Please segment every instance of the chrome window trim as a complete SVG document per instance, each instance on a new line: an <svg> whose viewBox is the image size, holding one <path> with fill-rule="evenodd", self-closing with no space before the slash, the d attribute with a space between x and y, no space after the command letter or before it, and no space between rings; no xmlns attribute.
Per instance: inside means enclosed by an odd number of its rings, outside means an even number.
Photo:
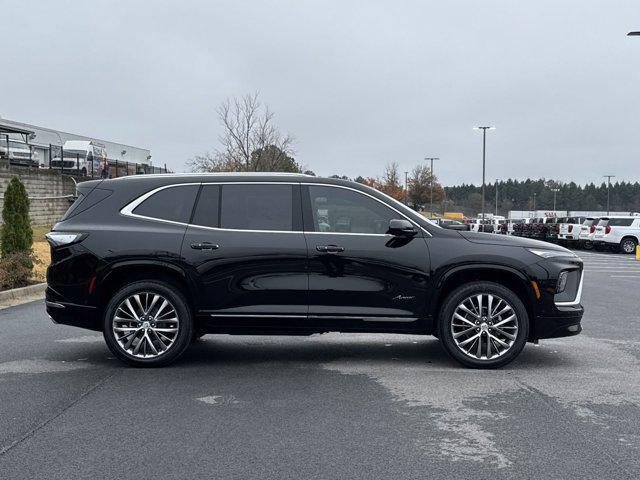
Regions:
<svg viewBox="0 0 640 480"><path fill-rule="evenodd" d="M360 233L354 232L321 232L297 230L288 231L268 230L233 229L227 228L206 226L195 224L175 221L141 215L132 212L142 203L156 193L165 189L183 186L193 186L237 184L252 185L305 185L340 188L358 193L368 197L376 201L400 215L409 221L421 231L430 237L433 237L427 230L403 213L379 199L367 193L347 186L322 183L281 182L265 181L254 182L232 181L220 181L218 182L190 182L165 185L156 188L146 193L135 199L121 209L120 214L130 217L189 227L218 231L233 231L238 232L261 233L317 234L369 236L387 236L391 237L394 235L386 234Z"/></svg>

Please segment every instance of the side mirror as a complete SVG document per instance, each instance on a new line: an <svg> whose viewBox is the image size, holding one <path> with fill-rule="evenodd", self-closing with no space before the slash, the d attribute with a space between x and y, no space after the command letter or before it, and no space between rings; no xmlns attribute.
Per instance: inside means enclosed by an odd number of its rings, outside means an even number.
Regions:
<svg viewBox="0 0 640 480"><path fill-rule="evenodd" d="M409 221L405 219L393 219L390 220L388 233L395 236L411 236L416 235L417 231L413 224Z"/></svg>

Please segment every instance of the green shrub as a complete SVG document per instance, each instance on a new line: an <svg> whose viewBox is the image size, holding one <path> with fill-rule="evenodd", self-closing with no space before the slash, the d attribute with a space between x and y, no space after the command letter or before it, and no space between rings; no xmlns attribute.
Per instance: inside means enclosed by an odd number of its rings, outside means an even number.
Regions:
<svg viewBox="0 0 640 480"><path fill-rule="evenodd" d="M0 290L17 288L28 285L32 274L33 263L41 263L30 251L28 252L16 252L7 254L0 259Z"/></svg>
<svg viewBox="0 0 640 480"><path fill-rule="evenodd" d="M33 237L33 232L30 224L29 215L29 201L27 192L23 184L18 177L13 177L10 182L4 194L4 201L2 215L3 222L2 233L0 240L1 254L3 258L12 253L25 253L27 257L31 258L31 253Z"/></svg>

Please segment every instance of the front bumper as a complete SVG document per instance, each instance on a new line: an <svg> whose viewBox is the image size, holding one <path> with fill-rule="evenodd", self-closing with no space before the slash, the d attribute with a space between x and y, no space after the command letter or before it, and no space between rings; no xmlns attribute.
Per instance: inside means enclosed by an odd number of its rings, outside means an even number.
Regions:
<svg viewBox="0 0 640 480"><path fill-rule="evenodd" d="M584 313L584 309L581 303L584 283L584 273L582 261L576 257L558 257L546 259L531 266L531 279L538 284L540 295L534 302L534 315L530 340L535 341L539 339L560 337L576 335L582 331L581 320ZM557 283L561 272L567 272L568 276L565 288L561 293L557 293Z"/></svg>
<svg viewBox="0 0 640 480"><path fill-rule="evenodd" d="M578 335L582 331L581 320L584 313L584 308L580 305L568 307L558 307L558 315L541 317L537 317L536 328L536 339L554 338Z"/></svg>

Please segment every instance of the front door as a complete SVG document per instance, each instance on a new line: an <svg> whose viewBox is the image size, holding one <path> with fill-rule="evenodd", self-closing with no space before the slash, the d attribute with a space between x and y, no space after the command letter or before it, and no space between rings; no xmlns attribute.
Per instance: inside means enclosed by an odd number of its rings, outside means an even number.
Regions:
<svg viewBox="0 0 640 480"><path fill-rule="evenodd" d="M305 232L309 254L309 318L319 320L369 322L411 322L423 317L426 310L427 289L429 278L429 254L422 229L414 237L396 237L386 233L391 219L404 218L401 214L374 197L346 187L323 185L303 185L302 191L305 221Z"/></svg>
<svg viewBox="0 0 640 480"><path fill-rule="evenodd" d="M190 266L198 295L196 302L199 316L207 316L211 323L232 321L258 325L266 321L284 318L304 321L307 314L307 250L302 228L299 184L245 182L247 183L204 184L201 189L191 223L186 232L182 248L182 256Z"/></svg>

